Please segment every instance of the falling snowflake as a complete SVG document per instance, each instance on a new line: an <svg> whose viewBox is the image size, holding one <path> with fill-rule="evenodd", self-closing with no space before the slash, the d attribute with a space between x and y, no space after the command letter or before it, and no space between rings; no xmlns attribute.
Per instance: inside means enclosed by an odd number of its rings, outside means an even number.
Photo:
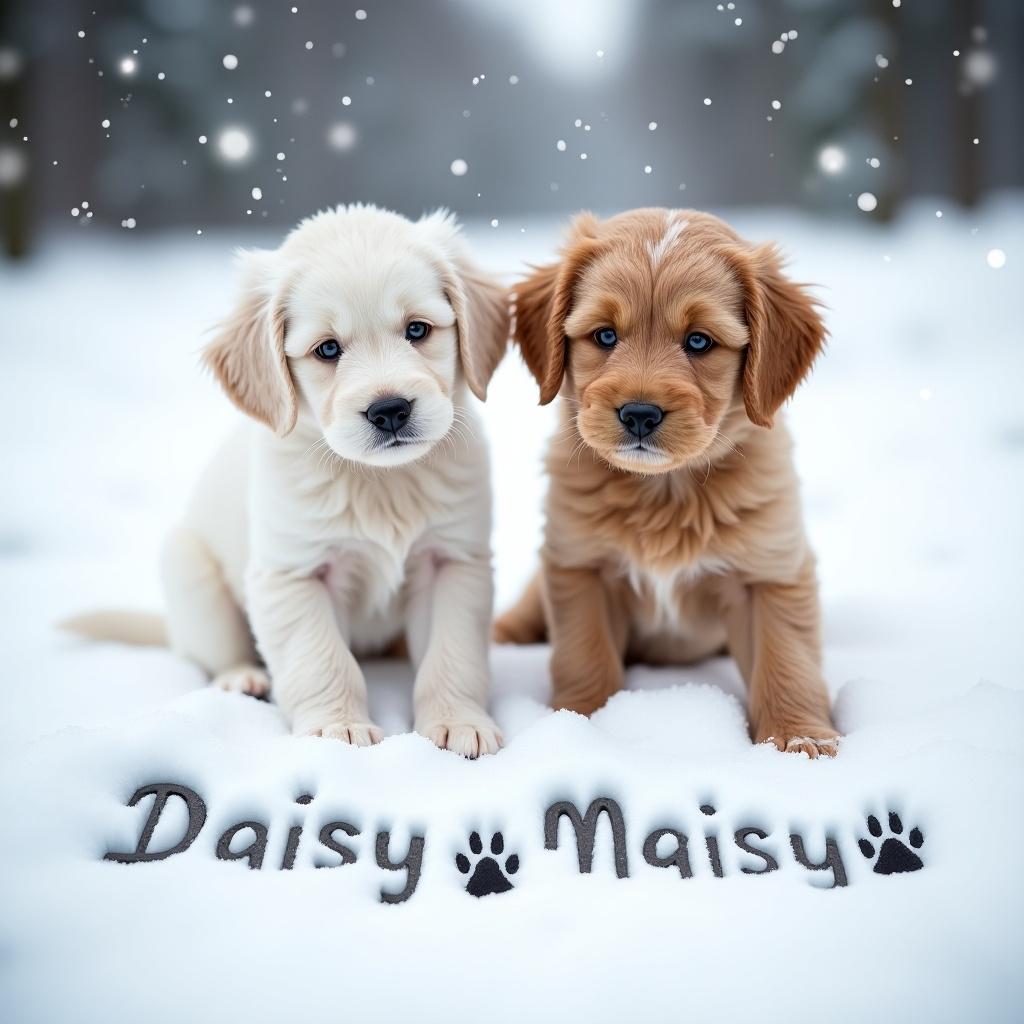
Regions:
<svg viewBox="0 0 1024 1024"><path fill-rule="evenodd" d="M990 51L982 49L973 49L966 55L963 66L963 72L968 82L975 86L983 87L988 85L996 78L998 66L995 56Z"/></svg>
<svg viewBox="0 0 1024 1024"><path fill-rule="evenodd" d="M247 131L240 127L230 127L223 130L218 137L217 145L220 155L226 160L233 163L241 162L249 156L252 150L252 140Z"/></svg>
<svg viewBox="0 0 1024 1024"><path fill-rule="evenodd" d="M338 121L329 127L327 133L327 141L330 148L339 152L346 152L352 149L357 141L357 131L350 122Z"/></svg>
<svg viewBox="0 0 1024 1024"><path fill-rule="evenodd" d="M455 176L464 176L468 171L468 164L464 159L458 158L453 160L450 166L451 173Z"/></svg>
<svg viewBox="0 0 1024 1024"><path fill-rule="evenodd" d="M2 145L0 149L0 188L9 188L17 185L25 178L28 167L28 161L24 152L18 147L11 145Z"/></svg>
<svg viewBox="0 0 1024 1024"><path fill-rule="evenodd" d="M821 170L828 174L835 175L843 171L847 163L847 155L843 149L835 145L827 145L821 149L818 155L818 164Z"/></svg>

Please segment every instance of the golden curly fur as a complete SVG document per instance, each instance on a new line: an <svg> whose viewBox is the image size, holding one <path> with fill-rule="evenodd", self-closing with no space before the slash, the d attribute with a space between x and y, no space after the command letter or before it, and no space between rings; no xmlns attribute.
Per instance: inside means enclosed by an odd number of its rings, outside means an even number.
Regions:
<svg viewBox="0 0 1024 1024"><path fill-rule="evenodd" d="M819 610L813 555L806 541L788 432L773 416L805 376L824 342L825 330L812 297L784 276L774 246L753 247L716 217L690 210L641 209L602 222L588 213L576 217L558 263L538 268L516 288L516 342L540 387L542 404L561 394L560 429L551 443L547 463L550 480L541 570L516 605L494 624L499 642L552 642L553 705L590 714L621 688L625 661L682 665L729 649L748 684L752 737L786 750L833 755L838 745L820 665ZM650 437L637 441L620 421L619 408L634 402L657 404L664 416ZM682 340L697 330L714 340L708 352L686 352ZM594 334L611 326L619 339L610 350L598 345Z"/></svg>

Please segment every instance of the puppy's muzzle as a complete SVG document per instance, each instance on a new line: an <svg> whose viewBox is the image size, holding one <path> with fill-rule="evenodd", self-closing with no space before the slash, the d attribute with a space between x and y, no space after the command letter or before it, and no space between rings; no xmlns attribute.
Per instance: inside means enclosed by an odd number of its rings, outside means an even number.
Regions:
<svg viewBox="0 0 1024 1024"><path fill-rule="evenodd" d="M366 419L378 430L384 433L395 434L408 423L412 410L412 403L402 397L386 397L371 404L365 412Z"/></svg>
<svg viewBox="0 0 1024 1024"><path fill-rule="evenodd" d="M620 421L629 433L638 440L642 440L652 434L664 418L664 411L658 405L642 403L627 403L618 409L618 416Z"/></svg>

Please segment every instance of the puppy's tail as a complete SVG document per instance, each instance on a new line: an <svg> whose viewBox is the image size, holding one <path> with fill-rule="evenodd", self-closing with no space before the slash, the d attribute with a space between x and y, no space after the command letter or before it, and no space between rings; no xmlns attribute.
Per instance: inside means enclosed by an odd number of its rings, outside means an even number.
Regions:
<svg viewBox="0 0 1024 1024"><path fill-rule="evenodd" d="M153 613L106 610L73 616L58 623L57 628L84 638L105 642L121 643L136 646L168 646L168 634L163 616Z"/></svg>
<svg viewBox="0 0 1024 1024"><path fill-rule="evenodd" d="M548 633L542 593L540 571L538 570L531 579L518 601L493 624L492 635L495 642L523 645L546 642Z"/></svg>

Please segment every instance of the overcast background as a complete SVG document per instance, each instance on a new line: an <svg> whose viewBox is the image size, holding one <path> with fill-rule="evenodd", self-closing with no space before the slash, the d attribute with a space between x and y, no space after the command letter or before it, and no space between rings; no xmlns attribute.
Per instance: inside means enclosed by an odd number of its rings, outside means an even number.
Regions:
<svg viewBox="0 0 1024 1024"><path fill-rule="evenodd" d="M7 253L24 253L47 227L109 226L119 231L290 223L312 210L341 201L375 201L412 215L443 203L470 220L562 214L584 207L606 212L638 205L728 206L769 203L864 218L856 200L867 191L877 198L870 219L884 223L909 196L929 195L971 206L991 190L1019 187L1024 177L1022 143L1024 5L1014 0L674 0L307 0L237 3L200 0L10 0L0 7L0 199Z"/></svg>

